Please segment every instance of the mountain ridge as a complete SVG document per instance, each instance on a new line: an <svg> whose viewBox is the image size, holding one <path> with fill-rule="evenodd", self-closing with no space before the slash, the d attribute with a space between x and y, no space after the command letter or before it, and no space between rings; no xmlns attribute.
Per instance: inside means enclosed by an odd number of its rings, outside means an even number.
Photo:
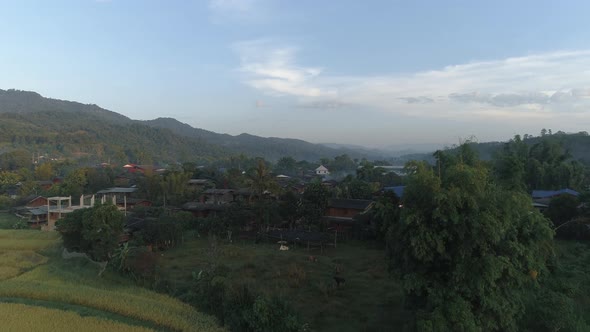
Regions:
<svg viewBox="0 0 590 332"><path fill-rule="evenodd" d="M11 89L7 90L0 89L0 151L18 150L35 151L45 151L58 155L89 155L96 154L98 158L103 158L105 153L111 157L118 154L118 159L139 162L161 157L167 162L197 160L211 160L239 154L276 160L284 156L290 156L299 160L315 161L325 157L331 158L346 153L355 158L374 157L361 152L348 149L333 149L301 140L270 137L266 138L245 133L235 136L217 133L203 129L196 128L172 118L159 118L152 120L134 120L120 114L95 105L44 97L36 92ZM140 158L143 148L151 157Z"/></svg>

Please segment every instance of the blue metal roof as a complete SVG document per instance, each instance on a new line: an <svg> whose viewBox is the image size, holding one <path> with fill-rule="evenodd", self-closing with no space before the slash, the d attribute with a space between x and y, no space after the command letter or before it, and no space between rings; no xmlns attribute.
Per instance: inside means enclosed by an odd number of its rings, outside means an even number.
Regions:
<svg viewBox="0 0 590 332"><path fill-rule="evenodd" d="M567 194L575 196L579 196L579 193L573 190L566 188L567 189L553 190L533 190L532 195L533 198L550 198L556 196L562 195L563 194Z"/></svg>
<svg viewBox="0 0 590 332"><path fill-rule="evenodd" d="M405 186L394 186L392 187L384 187L383 190L388 191L393 191L399 199L400 198L404 195L403 194L405 189Z"/></svg>

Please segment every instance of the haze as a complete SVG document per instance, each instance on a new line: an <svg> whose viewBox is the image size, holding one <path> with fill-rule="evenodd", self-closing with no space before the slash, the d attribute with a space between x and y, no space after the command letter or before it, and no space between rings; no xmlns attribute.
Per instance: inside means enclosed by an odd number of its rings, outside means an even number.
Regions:
<svg viewBox="0 0 590 332"><path fill-rule="evenodd" d="M33 90L49 97L97 104L135 119L174 117L193 126L224 133L300 138L313 142L329 142L380 147L402 144L455 143L474 134L479 141L504 140L518 133L537 134L542 127L571 132L587 130L589 123L590 85L589 2L499 1L490 2L460 1L270 1L258 0L170 1L117 0L25 1L0 1L0 29L3 39L0 55L0 89Z"/></svg>

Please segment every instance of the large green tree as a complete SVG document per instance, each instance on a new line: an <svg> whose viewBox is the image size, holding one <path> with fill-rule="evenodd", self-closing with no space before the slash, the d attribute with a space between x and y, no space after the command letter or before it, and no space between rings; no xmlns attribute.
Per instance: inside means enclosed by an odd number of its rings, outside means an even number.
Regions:
<svg viewBox="0 0 590 332"><path fill-rule="evenodd" d="M123 231L124 217L117 207L111 204L105 204L83 209L77 210L67 215L56 223L57 230L61 233L64 245L66 248L84 252L95 260L102 261L109 260L110 256L117 247L119 242L119 238Z"/></svg>
<svg viewBox="0 0 590 332"><path fill-rule="evenodd" d="M497 152L494 161L494 168L495 174L500 183L510 189L528 190L541 189L557 189L566 188L581 189L586 181L586 169L582 163L572 158L569 152L564 148L562 143L550 138L545 138L540 142L530 146L517 135L503 146L501 150Z"/></svg>
<svg viewBox="0 0 590 332"><path fill-rule="evenodd" d="M522 288L545 269L545 262L552 250L552 231L548 220L532 208L530 197L521 191L511 191L494 184L487 169L466 149L461 151L452 163L435 171L429 165L416 163L412 166L414 171L404 192L404 203L400 220L390 226L387 242L392 269L400 276L407 294L408 304L416 312L415 329L422 331L507 331L516 330L516 322L524 310L520 297Z"/></svg>

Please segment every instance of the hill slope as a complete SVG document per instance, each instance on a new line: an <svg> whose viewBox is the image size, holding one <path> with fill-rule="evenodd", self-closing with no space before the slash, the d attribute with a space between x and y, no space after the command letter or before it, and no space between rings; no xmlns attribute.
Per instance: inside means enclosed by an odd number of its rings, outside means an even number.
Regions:
<svg viewBox="0 0 590 332"><path fill-rule="evenodd" d="M272 160L285 156L314 161L324 157L333 157L347 152L354 157L371 157L353 150L335 149L294 139L266 138L245 134L234 136L194 128L171 118L142 121L133 120L120 114L96 106L61 100L46 98L34 92L14 90L0 90L0 153L21 149L28 153L39 152L55 157L85 157L92 161L105 161L109 159L119 162L147 163L156 162L162 163L192 161L204 162L242 153L248 156L259 156Z"/></svg>
<svg viewBox="0 0 590 332"><path fill-rule="evenodd" d="M333 148L318 144L313 144L302 140L271 137L266 138L245 133L235 136L224 134L220 134L202 129L196 128L172 118L159 118L154 120L144 121L144 123L152 127L157 128L169 129L175 133L188 137L200 139L214 143L235 153L242 153L255 156L263 156L268 159L276 160L284 156L290 156L298 160L304 159L314 161L324 157L334 157L338 155L347 154L356 157L377 158L381 156L377 153L369 153L360 149L340 148Z"/></svg>

